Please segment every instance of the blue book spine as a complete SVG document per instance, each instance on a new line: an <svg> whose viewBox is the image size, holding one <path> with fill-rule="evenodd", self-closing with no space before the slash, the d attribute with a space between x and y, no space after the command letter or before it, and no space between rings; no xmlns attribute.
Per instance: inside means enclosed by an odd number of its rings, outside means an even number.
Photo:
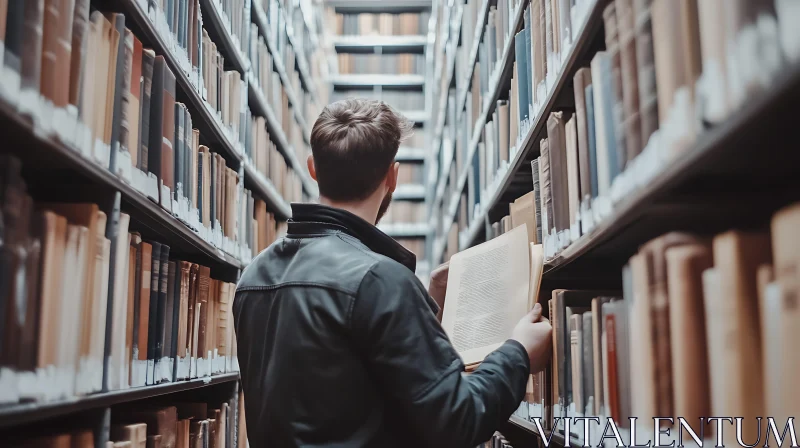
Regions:
<svg viewBox="0 0 800 448"><path fill-rule="evenodd" d="M603 72L602 80L599 85L606 93L603 97L604 104L595 106L602 108L605 118L605 135L607 146L608 166L602 168L608 170L609 175L608 179L610 183L619 173L619 168L616 135L616 129L614 117L614 99L612 94L614 90L611 61L611 57L607 55L602 58Z"/></svg>
<svg viewBox="0 0 800 448"><path fill-rule="evenodd" d="M525 40L525 31L523 30L516 34L515 39L515 54L517 66L517 84L519 92L518 99L519 116L520 120L527 119L529 114L528 85L524 80L526 77L528 72L527 67L527 61L525 53L526 49Z"/></svg>
<svg viewBox="0 0 800 448"><path fill-rule="evenodd" d="M589 145L590 172L591 180L591 197L596 198L599 190L598 183L597 166L596 143L594 109L593 87L590 83L585 89L586 114L587 120L588 141Z"/></svg>

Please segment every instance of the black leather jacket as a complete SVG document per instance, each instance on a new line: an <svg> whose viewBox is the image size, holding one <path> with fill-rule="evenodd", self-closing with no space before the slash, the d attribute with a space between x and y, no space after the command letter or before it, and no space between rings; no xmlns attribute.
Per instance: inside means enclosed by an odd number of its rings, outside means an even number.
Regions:
<svg viewBox="0 0 800 448"><path fill-rule="evenodd" d="M369 223L348 212L315 204L292 204L294 218L288 224L288 234L257 256L241 275L233 307L242 384L245 396L247 434L251 447L391 447L404 446L473 447L486 440L512 414L523 398L530 367L525 350L517 341L509 341L487 357L477 370L467 376L462 362L436 318L437 306L414 274L415 256Z"/></svg>

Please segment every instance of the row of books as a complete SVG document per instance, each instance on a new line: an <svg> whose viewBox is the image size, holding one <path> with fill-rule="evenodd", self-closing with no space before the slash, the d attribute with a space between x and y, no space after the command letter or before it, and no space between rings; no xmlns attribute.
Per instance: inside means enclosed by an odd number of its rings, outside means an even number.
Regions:
<svg viewBox="0 0 800 448"><path fill-rule="evenodd" d="M527 401L528 418L538 417L564 435L563 417L595 416L612 417L620 427L631 430L629 417L635 417L651 429L653 417L683 417L701 438L712 439L716 434L712 423L707 430L697 426L700 418L715 415L734 415L742 418L742 441L758 440L763 432L756 417L771 416L781 428L796 412L798 399L789 379L798 362L796 353L778 342L786 339L799 318L796 303L798 270L796 229L800 221L800 204L791 205L773 215L770 231L755 232L732 230L710 237L676 232L665 234L643 245L622 270L623 291L594 291L554 290L548 304L553 331L554 361L551 374L534 379ZM722 426L723 440L734 440L736 427L732 422ZM572 436L583 440L583 427L572 425ZM601 426L588 435L589 440L599 440Z"/></svg>
<svg viewBox="0 0 800 448"><path fill-rule="evenodd" d="M393 201L381 220L381 224L395 224L418 223L422 223L426 222L427 212L427 205L423 202L401 201Z"/></svg>
<svg viewBox="0 0 800 448"><path fill-rule="evenodd" d="M275 67L275 61L263 37L253 31L250 42L250 55L253 77L250 82L254 82L263 94L265 100L274 112L275 118L292 146L296 149L304 148L305 144L303 138L303 129L295 118L294 109L304 110L302 105L291 104L288 91ZM299 90L295 87L289 86L295 93Z"/></svg>
<svg viewBox="0 0 800 448"><path fill-rule="evenodd" d="M299 117L307 117L309 109L314 102L308 85L302 82L298 69L300 65L307 67L308 63L302 50L294 47L296 40L296 34L292 25L297 22L289 15L298 8L288 6L293 2L284 2L277 0L256 0L257 9L262 12L266 17L269 34L268 40L273 50L277 55L271 55L278 58L286 73L287 78L285 87L293 92L289 99L293 101L292 107L297 110ZM251 31L251 39L255 30Z"/></svg>
<svg viewBox="0 0 800 448"><path fill-rule="evenodd" d="M415 254L417 261L425 260L426 256L426 243L425 239L413 238L395 238L398 243L408 250Z"/></svg>
<svg viewBox="0 0 800 448"><path fill-rule="evenodd" d="M252 250L252 256L254 257L264 250L277 239L286 234L286 221L277 222L272 213L268 212L266 205L263 201L247 196L249 215L251 219L247 234L247 239Z"/></svg>
<svg viewBox="0 0 800 448"><path fill-rule="evenodd" d="M481 24L483 33L477 49L472 48L476 27L475 20L479 20L474 15L482 2L477 2L472 6L465 6L462 22L462 44L458 49L455 60L456 68L456 88L460 92L468 89L470 97L467 101L467 109L466 116L471 119L467 123L469 130L473 128L483 105L483 96L489 93L490 87L496 75L498 63L502 58L504 49L514 30L516 13L520 0L501 0L495 5L489 5L485 24ZM468 65L476 62L475 57L472 51L477 51L477 62L473 65Z"/></svg>
<svg viewBox="0 0 800 448"><path fill-rule="evenodd" d="M401 162L398 171L398 185L407 184L420 184L424 181L425 169L424 164L414 163L409 163Z"/></svg>
<svg viewBox="0 0 800 448"><path fill-rule="evenodd" d="M250 9L246 0L210 0L208 3L218 12L222 19L225 33L232 39L234 46L241 55L245 53L244 46L248 40L248 36L250 21Z"/></svg>
<svg viewBox="0 0 800 448"><path fill-rule="evenodd" d="M693 142L702 130L700 123L718 123L742 104L742 98L753 98L792 57L791 46L774 36L761 40L762 59L775 52L776 62L764 61L765 70L745 81L737 74L742 66L738 59L730 63L735 69L718 70L719 64L703 53L707 47L717 45L748 57L750 47L741 43L741 35L753 31L753 20L745 18L764 13L765 19L786 26L770 0L759 6L737 2L729 14L743 17L734 28L723 33L717 23L721 18L701 2L642 1L620 0L608 4L603 11L606 49L595 54L590 67L579 68L573 78L575 109L552 113L546 117L547 139L535 143L541 155L533 165L534 183L538 183L541 204L542 234L546 257L550 258L611 214L613 205L647 182ZM481 116L474 111L482 102L466 102L465 119L454 125L454 112L449 110L445 136L456 144L457 173L462 173L464 163L477 163L472 169L486 174L470 187L467 195L473 204L467 213L468 221L476 216L471 211L497 187L494 183L506 173L508 158L513 158L534 117L538 116L556 77L561 70L560 57L548 42L555 40L548 35L568 29L553 30L542 11L551 1L534 1L523 11L525 26L515 37L516 56L508 99L496 102L477 143L476 160L468 161L458 157L470 150L473 127L468 126ZM570 12L577 24L591 4L579 1ZM720 93L702 80L717 76L735 81L713 84L727 86ZM687 28L683 44L675 40L672 32L684 23ZM679 67L685 67L690 73L684 75ZM721 110L717 106L721 100L726 104ZM633 27L634 17L641 26ZM543 32L545 39L534 39ZM451 195L457 186L451 183Z"/></svg>
<svg viewBox="0 0 800 448"><path fill-rule="evenodd" d="M222 124L231 130L232 137L235 141L242 142L242 118L247 102L247 93L241 73L234 70L224 71L225 60L223 56L217 49L217 45L212 41L207 32L203 30L201 71L208 103L220 119Z"/></svg>
<svg viewBox="0 0 800 448"><path fill-rule="evenodd" d="M107 390L115 390L238 370L229 316L235 285L210 278L209 268L170 257L170 246L154 241L145 241L137 231L129 232L131 218L117 208L107 213L94 203L55 203L35 202L28 194L18 161L12 157L2 156L2 209L5 225L2 245L4 278L15 279L5 285L0 306L4 316L0 333L3 350L1 370L4 382L2 402L14 402L21 398L49 400Z"/></svg>
<svg viewBox="0 0 800 448"><path fill-rule="evenodd" d="M429 11L403 13L399 14L381 13L334 13L331 8L328 13L328 27L337 35L360 35L364 36L375 35L387 36L416 35L426 34L430 15Z"/></svg>
<svg viewBox="0 0 800 448"><path fill-rule="evenodd" d="M33 33L36 27L26 31L32 51L24 53L18 67L14 67L14 53L10 49L4 56L4 75L17 73L22 81L15 97L9 83L4 83L3 98L16 106L21 114L32 117L35 126L45 134L51 134L132 185L195 230L205 240L238 258L241 242L236 239L237 200L240 180L236 172L226 167L226 159L199 142L204 139L195 128L196 112L179 102L175 75L169 67L166 58L143 46L141 41L126 27L123 14L90 12L88 2L78 0L69 11L49 6L46 13L33 7L43 2L27 2L29 22L46 30L38 41ZM232 131L244 127L241 110L247 111L244 86L238 72L222 72L223 60L201 26L195 52L191 52L192 64L200 64L196 72L207 95L209 108L218 110L221 128L229 130L228 136L246 138L247 132ZM56 27L46 25L55 20L75 42L75 52L55 51ZM281 190L296 199L294 180L288 188L281 179L296 176L288 174L275 181ZM11 38L13 47L12 28L7 27L4 38ZM2 23L10 23L17 16L8 14ZM17 13L9 4L9 9L0 8L0 12ZM195 33L187 33L188 41L194 42ZM57 66L48 66L54 58Z"/></svg>
<svg viewBox="0 0 800 448"><path fill-rule="evenodd" d="M299 176L288 166L284 157L279 151L275 143L270 139L270 135L267 130L264 117L253 117L250 121L250 135L248 142L246 154L250 162L260 174L270 179L283 199L288 202L298 202L303 200L302 183ZM296 151L298 160L305 160L305 153Z"/></svg>
<svg viewBox="0 0 800 448"><path fill-rule="evenodd" d="M425 55L421 54L369 54L347 53L341 53L337 55L338 61L338 73L344 74L424 74L425 70Z"/></svg>
<svg viewBox="0 0 800 448"><path fill-rule="evenodd" d="M243 415L243 397L240 392L238 400L233 399L219 403L211 403L164 399L160 403L144 404L132 404L130 408L113 408L111 415L111 427L103 446L107 448L217 448L234 447L243 448L247 447L246 430ZM46 430L49 434L32 437L24 436L16 436L10 440L11 446L26 448L94 448L98 439L93 429L76 428L69 432Z"/></svg>

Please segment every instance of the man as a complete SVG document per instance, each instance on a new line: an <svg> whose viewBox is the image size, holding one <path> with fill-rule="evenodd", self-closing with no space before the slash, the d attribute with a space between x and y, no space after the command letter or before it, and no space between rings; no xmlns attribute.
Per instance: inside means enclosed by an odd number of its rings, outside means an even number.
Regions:
<svg viewBox="0 0 800 448"><path fill-rule="evenodd" d="M512 414L523 398L529 373L541 370L549 360L551 329L538 306L513 329L512 338L487 357L477 370L469 375L436 318L443 303L447 268L440 269L431 276L434 301L414 274L416 257L374 226L388 207L397 182L399 164L393 160L411 126L383 102L347 99L327 106L313 126L308 169L319 185L320 204L293 204L287 234L255 258L241 276L233 307L243 388L248 439L252 447L336 446L341 447L395 447L404 446L473 447L486 440Z"/></svg>

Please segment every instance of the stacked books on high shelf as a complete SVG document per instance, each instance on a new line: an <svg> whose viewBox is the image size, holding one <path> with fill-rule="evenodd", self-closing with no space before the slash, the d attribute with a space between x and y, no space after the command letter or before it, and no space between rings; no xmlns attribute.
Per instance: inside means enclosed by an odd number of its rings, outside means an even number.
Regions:
<svg viewBox="0 0 800 448"><path fill-rule="evenodd" d="M398 184L393 196L393 202L378 227L417 255L420 278L425 278L429 264L424 262L428 257L426 241L430 228L425 193L426 166L429 131L428 94L424 75L430 71L426 38L430 17L430 5L406 8L401 12L369 9L360 11L358 7L348 7L341 12L336 6L327 6L326 19L336 55L332 67L337 74L331 78L330 98L332 102L352 98L362 98L382 101L414 123L413 134L401 144L397 157L399 164ZM407 156L416 153L422 156Z"/></svg>
<svg viewBox="0 0 800 448"><path fill-rule="evenodd" d="M316 79L312 79L308 56L315 53L315 47L309 36L302 10L292 2L280 2L276 0L252 0L253 22L250 28L248 50L252 71L249 81L253 84L267 106L271 109L270 113L257 112L266 120L268 132L274 137L279 149L295 171L305 170L305 160L310 153L309 144L310 130L320 110L316 97Z"/></svg>

